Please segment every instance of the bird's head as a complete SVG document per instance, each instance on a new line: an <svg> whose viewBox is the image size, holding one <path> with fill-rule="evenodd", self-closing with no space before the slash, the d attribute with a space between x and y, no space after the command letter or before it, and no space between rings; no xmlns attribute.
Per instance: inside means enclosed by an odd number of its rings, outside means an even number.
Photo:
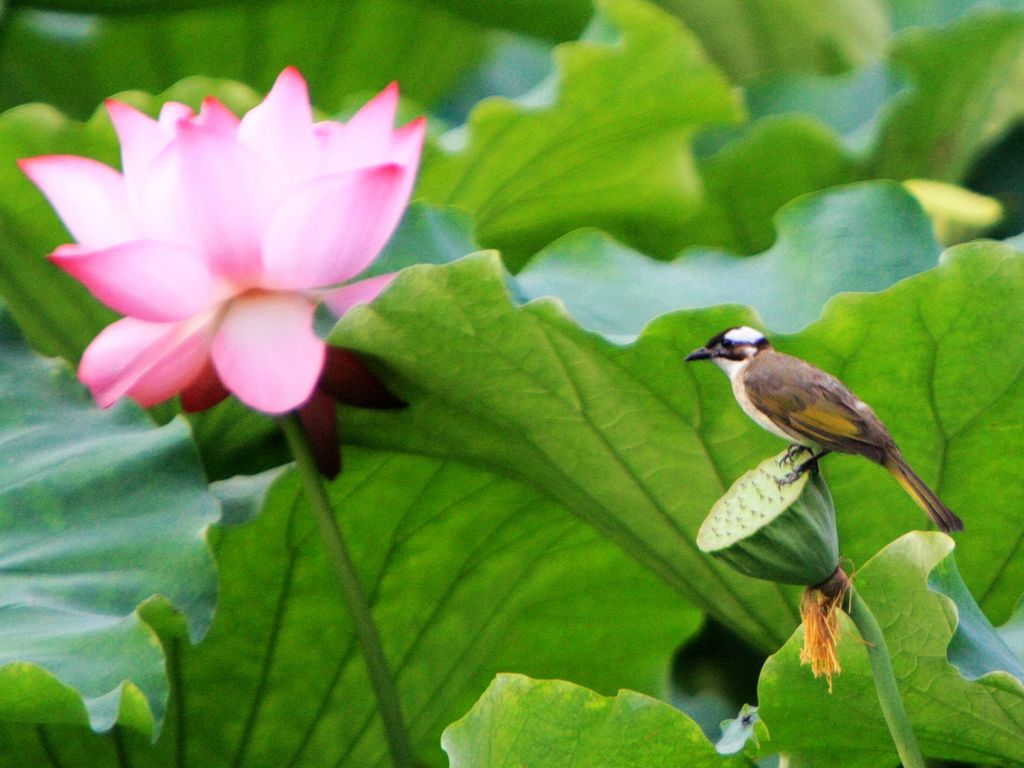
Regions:
<svg viewBox="0 0 1024 768"><path fill-rule="evenodd" d="M706 345L695 350L685 357L685 362L710 359L731 377L738 370L745 367L745 363L763 350L771 349L771 345L761 332L747 326L728 328L711 338Z"/></svg>

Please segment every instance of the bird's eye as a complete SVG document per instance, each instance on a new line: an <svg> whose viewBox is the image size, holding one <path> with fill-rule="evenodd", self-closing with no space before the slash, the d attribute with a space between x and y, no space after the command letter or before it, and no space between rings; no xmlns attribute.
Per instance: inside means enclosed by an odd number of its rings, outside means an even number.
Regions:
<svg viewBox="0 0 1024 768"><path fill-rule="evenodd" d="M725 338L727 339L723 339L721 343L723 347L727 348L731 348L734 346L734 342L732 340Z"/></svg>

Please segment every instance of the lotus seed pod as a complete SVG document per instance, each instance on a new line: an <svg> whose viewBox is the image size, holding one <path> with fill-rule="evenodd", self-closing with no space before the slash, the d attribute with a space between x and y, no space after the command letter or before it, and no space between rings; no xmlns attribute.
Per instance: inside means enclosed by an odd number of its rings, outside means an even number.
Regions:
<svg viewBox="0 0 1024 768"><path fill-rule="evenodd" d="M726 494L717 501L698 533L697 542L700 549L726 562L741 573L757 578L779 582L806 585L819 584L831 577L840 563L833 502L826 483L818 472L807 471L791 483L779 483L805 458L805 454L787 459L784 452L765 461L736 480Z"/></svg>

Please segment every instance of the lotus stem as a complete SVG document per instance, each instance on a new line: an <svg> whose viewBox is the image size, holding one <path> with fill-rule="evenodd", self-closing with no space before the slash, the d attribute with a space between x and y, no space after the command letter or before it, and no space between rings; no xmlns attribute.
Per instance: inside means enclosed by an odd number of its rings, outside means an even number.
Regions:
<svg viewBox="0 0 1024 768"><path fill-rule="evenodd" d="M356 634L361 647L384 727L394 768L414 768L414 756L408 732L405 725L398 691L384 654L379 634L353 562L316 465L312 450L301 423L293 413L278 420L293 456L308 501L318 521L323 541L354 625Z"/></svg>
<svg viewBox="0 0 1024 768"><path fill-rule="evenodd" d="M850 603L849 616L857 627L866 645L881 709L904 768L925 768L925 763L900 697L884 636L872 612L852 584L848 592Z"/></svg>

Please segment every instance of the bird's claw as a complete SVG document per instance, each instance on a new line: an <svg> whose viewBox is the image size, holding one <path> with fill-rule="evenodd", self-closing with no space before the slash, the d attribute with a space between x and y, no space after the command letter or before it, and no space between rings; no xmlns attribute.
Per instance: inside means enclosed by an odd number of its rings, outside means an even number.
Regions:
<svg viewBox="0 0 1024 768"><path fill-rule="evenodd" d="M802 475L809 471L813 472L814 474L818 474L818 460L823 454L816 454L808 449L812 453L811 457L795 467L794 469L782 477L777 479L776 483L779 488L797 481Z"/></svg>
<svg viewBox="0 0 1024 768"><path fill-rule="evenodd" d="M799 479L804 472L799 469L790 472L780 478L776 478L776 484L780 488L793 483Z"/></svg>
<svg viewBox="0 0 1024 768"><path fill-rule="evenodd" d="M810 448L801 444L790 444L787 448L782 458L779 462L779 466L782 466L793 461L795 456L799 455L802 451L810 451Z"/></svg>

